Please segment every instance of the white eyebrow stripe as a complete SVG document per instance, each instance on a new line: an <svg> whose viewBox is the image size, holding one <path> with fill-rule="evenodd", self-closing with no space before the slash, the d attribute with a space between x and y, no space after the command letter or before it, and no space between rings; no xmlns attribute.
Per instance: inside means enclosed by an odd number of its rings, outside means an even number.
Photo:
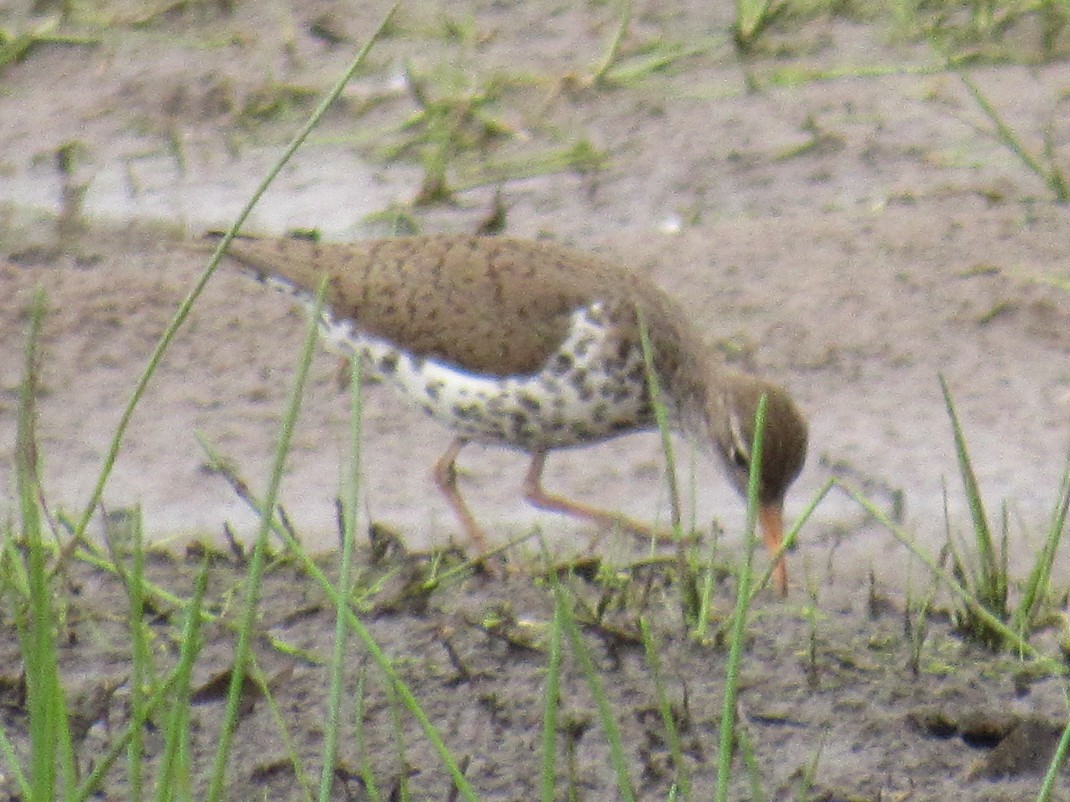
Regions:
<svg viewBox="0 0 1070 802"><path fill-rule="evenodd" d="M728 416L729 428L734 446L748 463L750 459L750 450L745 438L741 421L736 411L731 409Z"/></svg>

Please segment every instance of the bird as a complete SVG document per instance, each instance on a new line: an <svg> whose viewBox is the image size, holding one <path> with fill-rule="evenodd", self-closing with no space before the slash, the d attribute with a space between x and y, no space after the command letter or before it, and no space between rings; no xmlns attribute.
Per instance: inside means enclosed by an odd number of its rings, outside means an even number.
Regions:
<svg viewBox="0 0 1070 802"><path fill-rule="evenodd" d="M541 479L548 454L553 450L589 445L655 426L655 412L640 332L645 327L662 403L674 428L720 461L734 488L746 497L757 407L764 396L766 405L758 494L758 521L768 553L776 555L782 542L784 496L806 462L808 422L785 388L727 365L683 307L651 279L621 263L546 240L454 234L387 237L346 243L326 243L303 238L235 237L225 253L246 273L312 304L321 281L327 281L320 325L327 342L358 356L365 365L454 432L452 440L434 467L433 477L473 547L486 552L486 537L457 487L456 459L469 442L501 445L529 453L531 460L523 485L526 500L535 507L576 517L599 526L650 534L651 526L545 490ZM781 555L773 568L774 585L781 596L788 593L787 565Z"/></svg>

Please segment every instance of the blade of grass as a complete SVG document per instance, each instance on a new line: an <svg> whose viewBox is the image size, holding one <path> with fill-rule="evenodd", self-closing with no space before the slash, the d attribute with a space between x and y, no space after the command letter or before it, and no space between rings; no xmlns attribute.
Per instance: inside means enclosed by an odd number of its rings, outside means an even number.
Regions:
<svg viewBox="0 0 1070 802"><path fill-rule="evenodd" d="M681 520L680 493L676 470L676 463L667 411L663 399L660 382L654 363L653 349L643 310L636 306L636 314L639 331L646 381L658 431L661 439L661 447L665 462L665 480L668 493L672 529L676 544L676 557L683 618L686 625L692 625L700 613L701 601L698 595L696 573L685 546ZM709 589L712 594L712 562L716 552L712 550L707 574Z"/></svg>
<svg viewBox="0 0 1070 802"><path fill-rule="evenodd" d="M981 91L964 73L958 72L959 77L981 110L993 125L998 140L1019 159L1026 168L1040 178L1054 194L1057 201L1063 203L1070 201L1070 189L1065 178L1053 162L1046 168L1029 152L1010 126L1003 119Z"/></svg>
<svg viewBox="0 0 1070 802"><path fill-rule="evenodd" d="M543 543L543 551L547 574L550 578L555 600L555 617L560 616L562 627L568 637L594 699L610 751L610 760L617 777L618 797L626 802L635 802L636 798L624 753L622 738L606 694L605 688L594 664L592 657L569 605L566 593L555 571L551 570L549 552Z"/></svg>
<svg viewBox="0 0 1070 802"><path fill-rule="evenodd" d="M562 619L556 606L551 624L544 706L542 733L542 750L540 780L542 802L555 802L555 782L557 713L560 696L561 643L562 635Z"/></svg>
<svg viewBox="0 0 1070 802"><path fill-rule="evenodd" d="M318 334L320 315L327 286L327 277L323 278L317 290L314 307L307 326L305 340L298 362L290 397L283 417L265 499L265 504L246 578L245 597L233 660L225 712L207 796L208 802L218 802L222 797L230 748L237 722L238 712L259 605L260 590L268 538L276 507L283 471L290 447Z"/></svg>
<svg viewBox="0 0 1070 802"><path fill-rule="evenodd" d="M133 547L130 581L127 590L129 605L129 626L132 644L132 671L130 681L130 705L133 717L143 716L142 708L146 701L146 683L155 679L144 619L145 608L143 591L144 569L144 548L141 509L135 509L130 524L132 529ZM142 767L144 759L143 733L140 728L133 731L127 751L128 755L129 797L132 802L140 802L143 797L143 782Z"/></svg>
<svg viewBox="0 0 1070 802"><path fill-rule="evenodd" d="M47 547L42 538L41 511L39 505L39 457L36 441L36 406L40 333L46 309L45 292L39 287L35 292L31 305L17 418L15 465L16 489L21 515L21 536L26 548L26 574L28 593L28 608L25 616L16 616L25 665L26 705L29 716L31 760L30 780L33 800L51 800L58 797L57 760L62 770L64 791L68 795L76 784L75 760L64 693L60 679L55 640L55 618L46 560Z"/></svg>
<svg viewBox="0 0 1070 802"><path fill-rule="evenodd" d="M33 793L30 784L15 752L14 747L7 735L6 730L0 722L0 751L3 755L16 785L21 799L29 800L33 799Z"/></svg>
<svg viewBox="0 0 1070 802"><path fill-rule="evenodd" d="M393 686L402 702L418 723L449 773L459 793L470 802L479 801L456 760L410 689L397 672L392 662L381 649L369 630L351 608L347 607L345 612L347 624L351 627L379 669ZM314 580L332 603L337 605L338 591L324 572L301 547L287 528L273 518L272 527L274 532L286 546L291 556L299 563L306 574ZM265 507L246 490L241 496L257 514L263 515ZM223 471L226 467L218 463L218 455L206 448L211 463L215 469Z"/></svg>
<svg viewBox="0 0 1070 802"><path fill-rule="evenodd" d="M78 787L76 792L66 797L72 802L84 802L91 796L98 795L105 776L127 748L134 731L145 726L148 719L170 694L179 675L177 666L165 679L146 702L142 709L143 717L132 718L118 737L114 738L108 748L96 761L92 771Z"/></svg>
<svg viewBox="0 0 1070 802"><path fill-rule="evenodd" d="M761 787L760 779L761 773L759 763L748 731L745 726L737 726L735 738L739 743L740 751L746 768L750 787L749 791L748 802L765 802L766 796Z"/></svg>
<svg viewBox="0 0 1070 802"><path fill-rule="evenodd" d="M1002 621L1007 619L1008 578L1003 566L1003 557L997 554L980 490L968 452L962 428L945 378L941 375L939 379L947 411L951 421L959 467L973 524L974 541L980 570L980 585L978 591L980 601L991 613Z"/></svg>
<svg viewBox="0 0 1070 802"><path fill-rule="evenodd" d="M636 312L646 379L651 403L654 410L656 423L661 439L661 445L666 464L665 473L669 499L672 529L678 541L682 540L680 492L676 472L676 464L667 412L663 399L660 382L654 366L654 357L648 329L643 311L637 307Z"/></svg>
<svg viewBox="0 0 1070 802"><path fill-rule="evenodd" d="M1036 798L1036 802L1047 802L1051 797L1053 787L1060 774L1070 748L1070 722L1069 720L1063 731L1048 767ZM1070 709L1070 698L1064 690L1064 696L1066 696L1067 708Z"/></svg>
<svg viewBox="0 0 1070 802"><path fill-rule="evenodd" d="M666 692L660 664L659 650L646 618L640 616L639 623L640 631L646 657L654 683L658 707L666 732L666 738L675 769L677 778L673 785L684 800L691 800L691 779L683 757L683 749L676 723Z"/></svg>
<svg viewBox="0 0 1070 802"><path fill-rule="evenodd" d="M396 750L397 765L403 767L408 765L408 752L401 717L401 708L398 702L398 688L394 685L388 684L386 688L387 704L391 714L391 722ZM408 772L403 769L398 774L396 784L391 790L391 800L399 802L410 802L411 796L409 786Z"/></svg>
<svg viewBox="0 0 1070 802"><path fill-rule="evenodd" d="M1060 491L1052 513L1051 520L1044 543L1034 565L1022 596L1014 615L1011 626L1024 640L1030 625L1048 591L1052 568L1062 536L1070 509L1070 452L1067 459L1060 485Z"/></svg>
<svg viewBox="0 0 1070 802"><path fill-rule="evenodd" d="M176 668L170 707L164 729L164 746L157 776L156 793L157 802L172 802L177 798L191 798L188 756L190 730L189 725L191 686L193 668L201 647L201 610L207 586L209 560L205 557L194 582L193 596L186 611L181 638L181 650Z"/></svg>
<svg viewBox="0 0 1070 802"><path fill-rule="evenodd" d="M361 396L361 360L352 355L349 361L351 382L350 391L350 469L343 485L343 498L342 555L336 611L334 642L330 672L330 685L328 697L328 712L325 736L319 798L321 802L328 802L335 774L335 764L341 715L341 702L345 663L345 646L348 630L345 619L345 610L351 590L351 572L356 526L356 513L359 501L360 450L362 413Z"/></svg>
<svg viewBox="0 0 1070 802"><path fill-rule="evenodd" d="M727 802L735 734L736 704L746 619L751 597L751 576L754 552L756 544L756 530L759 506L758 501L767 399L763 393L756 411L748 487L748 498L744 550L738 581L737 598L729 644L717 766L716 801Z"/></svg>
<svg viewBox="0 0 1070 802"><path fill-rule="evenodd" d="M246 675L256 686L261 697L266 704L284 745L289 762L294 772L294 776L301 790L305 802L314 802L313 783L301 759L297 744L290 732L286 717L277 703L268 681L251 654Z"/></svg>
<svg viewBox="0 0 1070 802"><path fill-rule="evenodd" d="M347 68L284 151L280 158L260 183L218 244L207 265L182 303L157 343L121 416L103 463L101 472L72 536L73 548L82 541L90 520L99 503L137 406L165 353L218 266L227 248L269 186L300 147L364 62L372 47L382 35L400 4L398 0L391 7Z"/></svg>
<svg viewBox="0 0 1070 802"><path fill-rule="evenodd" d="M612 38L603 55L592 71L591 78L592 84L597 85L604 82L606 74L616 59L622 42L627 32L630 23L632 11L631 0L621 0L619 19Z"/></svg>
<svg viewBox="0 0 1070 802"><path fill-rule="evenodd" d="M361 761L360 774L366 793L371 802L381 802L382 797L378 790L367 749L364 723L365 703L366 670L362 665L358 678L356 693L355 727L356 737L356 747Z"/></svg>
<svg viewBox="0 0 1070 802"><path fill-rule="evenodd" d="M743 52L750 50L754 45L758 37L771 23L777 14L782 10L783 6L774 7L773 0L736 0L736 14L733 29L734 38L738 49Z"/></svg>

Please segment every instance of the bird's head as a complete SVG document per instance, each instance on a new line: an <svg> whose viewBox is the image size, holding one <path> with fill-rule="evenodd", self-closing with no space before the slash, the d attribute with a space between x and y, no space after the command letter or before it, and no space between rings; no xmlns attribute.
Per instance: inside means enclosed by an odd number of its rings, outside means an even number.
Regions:
<svg viewBox="0 0 1070 802"><path fill-rule="evenodd" d="M733 484L742 495L747 496L757 409L761 398L766 397L765 418L758 489L759 517L764 541L771 554L779 548L783 536L782 507L787 490L800 472L805 461L808 437L808 426L805 419L785 389L757 378L737 373L710 393L706 406L706 426L716 450L723 460ZM779 592L785 595L787 587L786 567L781 559L776 568L775 581Z"/></svg>

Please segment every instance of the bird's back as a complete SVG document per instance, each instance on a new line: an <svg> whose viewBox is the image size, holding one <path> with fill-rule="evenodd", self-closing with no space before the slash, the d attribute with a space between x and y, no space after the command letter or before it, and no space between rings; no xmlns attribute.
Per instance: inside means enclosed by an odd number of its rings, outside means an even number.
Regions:
<svg viewBox="0 0 1070 802"><path fill-rule="evenodd" d="M568 334L573 311L593 303L601 303L622 320L622 338L633 338L635 305L643 307L655 336L668 325L672 336L680 316L671 301L649 281L616 264L550 243L491 237L440 235L369 240L348 244L321 244L304 240L235 239L228 250L229 255L258 276L279 278L304 293L313 293L326 275L328 281L327 302L335 318L350 318L361 331L395 342L416 356L441 360L476 373L531 374L543 366Z"/></svg>

